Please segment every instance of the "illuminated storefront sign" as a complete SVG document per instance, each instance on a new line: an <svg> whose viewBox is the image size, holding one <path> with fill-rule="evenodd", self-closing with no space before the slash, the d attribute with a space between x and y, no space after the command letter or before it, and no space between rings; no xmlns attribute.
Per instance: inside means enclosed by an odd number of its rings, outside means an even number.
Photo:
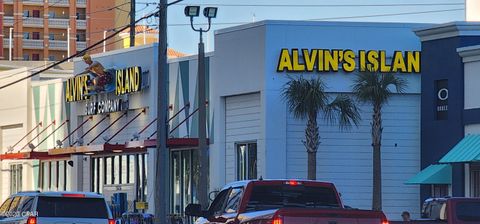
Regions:
<svg viewBox="0 0 480 224"><path fill-rule="evenodd" d="M141 77L142 72L140 67L136 66L137 67L132 67L124 69L116 70L116 87L115 94L117 95L121 95L140 91L141 89L142 82Z"/></svg>
<svg viewBox="0 0 480 224"><path fill-rule="evenodd" d="M395 51L390 59L387 55L386 51L382 50L371 50L367 51L363 50L358 51L356 55L353 50L341 50L335 49L331 50L325 49L282 49L280 55L277 67L277 72L338 72L340 69L346 72L354 72L357 68L361 71L369 70L386 73L420 73L420 62L421 56L420 51Z"/></svg>
<svg viewBox="0 0 480 224"><path fill-rule="evenodd" d="M92 115L110 113L127 110L128 108L128 101L125 101L121 99L106 99L102 100L89 102L86 103L85 110L85 114L88 115Z"/></svg>
<svg viewBox="0 0 480 224"><path fill-rule="evenodd" d="M96 95L100 93L110 93L114 92L116 96L121 95L130 94L141 91L143 89L147 86L147 79L144 77L148 71L142 71L141 67L137 66L120 69L108 69L104 71L104 76L99 76L91 73L87 74L81 74L69 79L66 81L65 98L66 102L72 102L90 99L90 96Z"/></svg>

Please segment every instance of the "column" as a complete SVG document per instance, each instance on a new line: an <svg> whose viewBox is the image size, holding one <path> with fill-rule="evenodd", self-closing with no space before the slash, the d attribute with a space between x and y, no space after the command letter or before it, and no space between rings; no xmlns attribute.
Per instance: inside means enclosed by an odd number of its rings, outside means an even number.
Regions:
<svg viewBox="0 0 480 224"><path fill-rule="evenodd" d="M69 6L70 4L69 10L70 20L69 18L70 34L70 56L76 53L77 52L77 48L76 44L77 40L76 35L77 37L77 29L76 22L77 14L76 16L77 8L77 1L75 0L69 0ZM87 5L89 1L87 1Z"/></svg>
<svg viewBox="0 0 480 224"><path fill-rule="evenodd" d="M13 37L14 42L13 51L13 60L23 60L23 2L21 1L13 1L14 3L14 32Z"/></svg>
<svg viewBox="0 0 480 224"><path fill-rule="evenodd" d="M44 61L48 61L49 59L49 49L50 45L49 42L49 3L47 2L44 3L43 24L44 24L43 31L43 39L44 44L43 53Z"/></svg>
<svg viewBox="0 0 480 224"><path fill-rule="evenodd" d="M4 11L3 0L0 0L0 60L5 60L4 53L4 47L3 43L4 35Z"/></svg>

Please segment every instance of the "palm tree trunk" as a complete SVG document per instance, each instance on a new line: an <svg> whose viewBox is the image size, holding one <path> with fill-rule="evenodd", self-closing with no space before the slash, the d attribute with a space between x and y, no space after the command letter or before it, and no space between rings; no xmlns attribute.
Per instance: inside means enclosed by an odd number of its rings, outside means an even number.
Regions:
<svg viewBox="0 0 480 224"><path fill-rule="evenodd" d="M307 162L308 170L308 179L311 180L316 180L316 155L319 144L319 131L317 123L317 113L310 113L308 117L307 124L305 131L306 142L304 143L307 149L308 157L308 164Z"/></svg>
<svg viewBox="0 0 480 224"><path fill-rule="evenodd" d="M372 205L372 209L376 211L382 211L382 186L381 163L381 143L383 127L382 126L381 109L381 105L374 105L373 109L372 122L372 136L373 158L373 190Z"/></svg>

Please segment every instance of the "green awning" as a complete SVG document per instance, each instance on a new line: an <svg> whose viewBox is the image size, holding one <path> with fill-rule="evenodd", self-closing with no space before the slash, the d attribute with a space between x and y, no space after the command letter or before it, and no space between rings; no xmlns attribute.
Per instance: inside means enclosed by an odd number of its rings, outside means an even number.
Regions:
<svg viewBox="0 0 480 224"><path fill-rule="evenodd" d="M440 159L439 163L458 163L467 162L480 161L480 135L467 135L458 143L444 156Z"/></svg>
<svg viewBox="0 0 480 224"><path fill-rule="evenodd" d="M436 165L431 165L421 171L413 177L406 182L404 183L407 184L451 184L452 174L452 169L450 164L434 164Z"/></svg>

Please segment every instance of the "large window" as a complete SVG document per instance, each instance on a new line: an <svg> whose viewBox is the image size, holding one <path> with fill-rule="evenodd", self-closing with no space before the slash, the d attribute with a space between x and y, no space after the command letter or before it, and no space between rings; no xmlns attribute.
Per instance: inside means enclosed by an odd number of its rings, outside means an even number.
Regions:
<svg viewBox="0 0 480 224"><path fill-rule="evenodd" d="M237 180L257 179L257 143L236 143L236 155L237 175Z"/></svg>
<svg viewBox="0 0 480 224"><path fill-rule="evenodd" d="M480 165L476 164L476 165L471 164L473 165L470 165L470 197L480 197Z"/></svg>
<svg viewBox="0 0 480 224"><path fill-rule="evenodd" d="M103 193L103 189L104 185L132 184L136 184L139 190L138 195L138 200L146 199L147 171L147 161L148 157L146 153L141 154L118 155L103 157L93 157L91 160L91 183L92 183L91 187L93 192ZM138 182L134 182L137 178Z"/></svg>
<svg viewBox="0 0 480 224"><path fill-rule="evenodd" d="M69 177L67 170L69 166L67 160L61 160L59 161L42 161L40 165L41 179L40 181L42 190L45 191L51 190L52 191L65 191L70 190L70 187L68 179Z"/></svg>
<svg viewBox="0 0 480 224"><path fill-rule="evenodd" d="M13 194L18 192L22 190L22 171L23 169L21 164L14 164L10 166L10 193Z"/></svg>
<svg viewBox="0 0 480 224"><path fill-rule="evenodd" d="M171 203L172 201L172 210L174 214L182 214L185 208L189 203L193 203L198 201L196 193L196 186L198 186L199 178L198 150L182 150L178 151L173 151L171 155L171 173L171 180L173 193Z"/></svg>

